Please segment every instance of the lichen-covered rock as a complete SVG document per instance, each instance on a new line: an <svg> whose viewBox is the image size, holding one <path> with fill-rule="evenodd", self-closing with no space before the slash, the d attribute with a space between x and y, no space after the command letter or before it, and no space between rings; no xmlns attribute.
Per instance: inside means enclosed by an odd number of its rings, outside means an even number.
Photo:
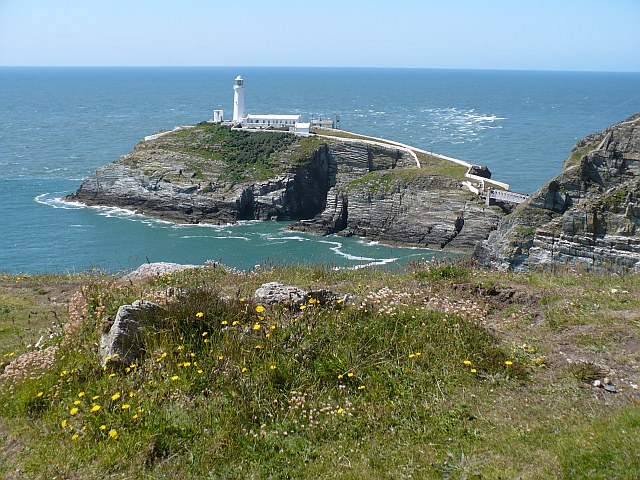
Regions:
<svg viewBox="0 0 640 480"><path fill-rule="evenodd" d="M149 279L176 272L188 269L199 268L197 265L172 263L170 262L156 262L144 264L128 274L123 278L126 280L142 280Z"/></svg>
<svg viewBox="0 0 640 480"><path fill-rule="evenodd" d="M578 143L565 163L563 172L545 185L501 221L497 229L476 249L476 257L487 266L520 270L561 265L604 271L627 272L640 272L640 113L599 133L588 136Z"/></svg>
<svg viewBox="0 0 640 480"><path fill-rule="evenodd" d="M255 301L267 305L275 304L286 305L298 305L306 302L308 298L308 291L295 286L287 285L277 282L270 282L262 285L255 291L254 296Z"/></svg>
<svg viewBox="0 0 640 480"><path fill-rule="evenodd" d="M108 333L102 336L100 344L100 354L103 365L112 364L122 364L127 365L139 359L143 353L142 337L149 329L151 324L150 320L161 312L162 308L158 304L143 300L136 300L130 305L123 305L119 307L114 321Z"/></svg>

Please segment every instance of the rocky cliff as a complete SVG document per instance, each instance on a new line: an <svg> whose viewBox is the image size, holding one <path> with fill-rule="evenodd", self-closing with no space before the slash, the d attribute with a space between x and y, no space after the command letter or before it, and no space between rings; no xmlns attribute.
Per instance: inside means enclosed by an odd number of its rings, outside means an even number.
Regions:
<svg viewBox="0 0 640 480"><path fill-rule="evenodd" d="M336 162L337 170L335 182L328 191L324 210L314 218L294 225L292 229L318 234L356 235L372 239L461 252L471 252L479 240L486 238L490 231L496 228L501 213L499 209L485 207L481 200L462 186L464 167L441 173L442 164L432 158L422 162L422 168L416 168L415 163L405 152L397 151L398 161L383 168L372 169L371 156L375 158L370 149L356 143L332 143L331 150Z"/></svg>
<svg viewBox="0 0 640 480"><path fill-rule="evenodd" d="M292 228L318 234L340 233L405 244L465 252L472 251L477 241L485 239L496 226L500 216L499 210L485 207L479 198L462 187L464 168L443 160L423 157L421 169L406 150L390 144L366 142L350 138L300 137L278 132L245 132L205 123L170 133L136 145L134 151L119 160L99 169L83 182L79 190L67 198L92 205L119 206L152 216L185 223L230 223L240 220L303 220Z"/></svg>
<svg viewBox="0 0 640 480"><path fill-rule="evenodd" d="M78 191L68 198L92 205L102 205L123 207L148 215L179 222L225 224L242 220L261 219L286 220L307 218L322 209L335 165L327 147L315 138L296 139L293 135L275 132L250 133L204 123L193 127L139 143L131 153L118 160L99 169L82 183Z"/></svg>
<svg viewBox="0 0 640 480"><path fill-rule="evenodd" d="M498 229L477 247L476 256L484 265L518 270L559 265L565 265L604 271L640 271L640 113L599 133L588 136L577 144L564 164L563 172L546 184L500 222Z"/></svg>

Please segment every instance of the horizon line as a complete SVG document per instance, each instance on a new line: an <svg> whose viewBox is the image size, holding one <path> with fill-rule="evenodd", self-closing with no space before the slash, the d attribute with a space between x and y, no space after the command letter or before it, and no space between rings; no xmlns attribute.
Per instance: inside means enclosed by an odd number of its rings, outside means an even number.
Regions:
<svg viewBox="0 0 640 480"><path fill-rule="evenodd" d="M500 68L478 67L418 67L396 66L317 66L309 65L305 66L271 65L246 65L242 66L238 65L0 65L0 68L12 69L29 68L35 69L39 68L46 69L99 69L103 68L138 69L147 69L160 68L167 69L226 68L230 68L240 69L244 68L269 69L337 69L388 70L407 70L480 71L507 72L529 72L552 73L624 73L635 74L640 73L640 70L574 70L531 68Z"/></svg>

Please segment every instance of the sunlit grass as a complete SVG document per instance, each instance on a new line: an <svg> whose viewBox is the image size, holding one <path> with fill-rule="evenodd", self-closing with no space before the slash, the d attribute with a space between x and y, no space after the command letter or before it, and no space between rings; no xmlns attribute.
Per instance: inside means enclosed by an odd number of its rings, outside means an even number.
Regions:
<svg viewBox="0 0 640 480"><path fill-rule="evenodd" d="M584 277L580 296L564 299L561 289L579 287L567 278L532 279L526 276L479 272L462 261L442 264L416 263L399 272L335 271L320 267L281 267L240 274L220 267L170 274L142 283L123 282L105 275L85 279L82 295L74 297L66 333L48 342L57 352L51 365L38 375L1 378L0 428L20 450L20 455L1 458L28 478L125 476L131 478L149 477L308 478L461 478L509 476L505 478L589 478L589 470L578 466L585 459L603 467L613 455L623 458L631 454L623 439L640 431L637 419L625 409L613 409L606 415L615 429L611 438L597 433L580 453L565 454L582 441L573 432L587 432L601 421L590 396L582 389L597 371L569 370L546 364L543 353L529 343L506 342L485 325L496 306L471 292L489 285L522 285L545 282L531 294L540 295L540 307L554 323L559 321L557 310L567 307L564 319L570 325L594 316L594 303L609 309L636 309L637 281ZM140 297L157 302L163 309L153 317L142 339L144 355L132 362L109 362L103 367L96 347L119 306ZM251 299L254 288L268 281L280 281L313 289L328 288L341 295L325 306L311 297L301 305L267 305ZM518 308L502 307L507 319L521 314ZM64 458L51 458L51 451L65 451ZM639 473L640 467L631 461L631 472ZM612 469L625 479L623 468ZM545 443L550 436L562 441ZM560 426L555 416L566 419Z"/></svg>

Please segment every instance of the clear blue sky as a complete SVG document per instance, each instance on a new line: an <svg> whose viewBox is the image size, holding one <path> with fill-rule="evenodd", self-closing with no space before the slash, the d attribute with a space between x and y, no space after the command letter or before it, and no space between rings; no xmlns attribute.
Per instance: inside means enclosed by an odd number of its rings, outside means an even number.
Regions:
<svg viewBox="0 0 640 480"><path fill-rule="evenodd" d="M339 66L510 69L614 71L640 71L640 0L310 0L237 0L0 0L0 66Z"/></svg>

